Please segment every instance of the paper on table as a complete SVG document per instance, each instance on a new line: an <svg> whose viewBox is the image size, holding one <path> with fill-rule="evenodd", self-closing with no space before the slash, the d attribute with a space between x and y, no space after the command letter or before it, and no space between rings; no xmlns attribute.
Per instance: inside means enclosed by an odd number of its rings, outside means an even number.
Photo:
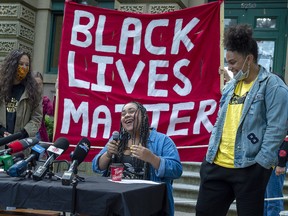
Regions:
<svg viewBox="0 0 288 216"><path fill-rule="evenodd" d="M161 184L158 182L151 181L147 180L133 179L123 179L120 181L112 181L112 179L108 179L108 181L114 182L116 183L131 184L139 183L150 184Z"/></svg>

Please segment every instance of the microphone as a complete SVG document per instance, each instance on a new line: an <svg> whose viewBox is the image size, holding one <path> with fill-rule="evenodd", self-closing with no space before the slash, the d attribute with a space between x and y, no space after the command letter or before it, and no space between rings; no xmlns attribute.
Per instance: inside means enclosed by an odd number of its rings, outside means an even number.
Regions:
<svg viewBox="0 0 288 216"><path fill-rule="evenodd" d="M8 143L18 139L22 138L23 135L22 132L18 132L14 134L11 134L11 135L1 138L0 139L0 146L2 146Z"/></svg>
<svg viewBox="0 0 288 216"><path fill-rule="evenodd" d="M13 159L11 155L7 154L0 156L0 165L3 166L4 171L8 170L13 164Z"/></svg>
<svg viewBox="0 0 288 216"><path fill-rule="evenodd" d="M55 141L54 145L48 146L50 147L46 150L49 152L51 152L51 154L44 164L43 165L38 167L38 168L33 174L33 180L40 181L38 180L42 180L48 171L49 167L58 156L59 156L68 149L69 145L69 141L65 138L64 137L60 137Z"/></svg>
<svg viewBox="0 0 288 216"><path fill-rule="evenodd" d="M3 166L4 171L7 171L12 165L16 163L20 160L24 159L24 155L23 153L20 153L13 155L14 156L7 154L0 156L0 166Z"/></svg>
<svg viewBox="0 0 288 216"><path fill-rule="evenodd" d="M48 147L50 145L44 144L37 144L31 149L31 153L29 157L24 160L21 160L16 163L10 167L7 171L7 174L12 177L18 177L23 176L27 169L28 169L28 165L30 162L34 164L31 166L35 166L35 161L42 157L42 156Z"/></svg>
<svg viewBox="0 0 288 216"><path fill-rule="evenodd" d="M0 151L0 155L9 154L11 154L19 152L24 150L30 147L35 145L35 144L39 142L39 140L35 137L31 137L33 138L26 138L21 140L17 140L8 144L7 147L7 149L1 150Z"/></svg>
<svg viewBox="0 0 288 216"><path fill-rule="evenodd" d="M76 147L71 157L72 162L68 170L69 171L65 171L62 177L62 185L71 185L72 181L77 173L77 168L87 156L90 149L90 142L87 138L83 137L79 142Z"/></svg>
<svg viewBox="0 0 288 216"><path fill-rule="evenodd" d="M25 157L25 156L22 152L18 152L20 153L17 153L13 155L12 156L13 161L14 163L13 164L17 163L19 161L24 159Z"/></svg>
<svg viewBox="0 0 288 216"><path fill-rule="evenodd" d="M112 134L112 139L116 141L120 140L119 139L119 132L118 131L114 131ZM112 163L116 162L115 161L115 154L112 154Z"/></svg>

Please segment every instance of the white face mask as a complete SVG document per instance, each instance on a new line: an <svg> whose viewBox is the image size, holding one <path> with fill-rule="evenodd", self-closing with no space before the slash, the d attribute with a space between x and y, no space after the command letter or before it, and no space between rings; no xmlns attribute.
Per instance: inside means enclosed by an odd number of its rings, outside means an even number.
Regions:
<svg viewBox="0 0 288 216"><path fill-rule="evenodd" d="M240 71L233 77L236 81L240 81L245 79L249 76L250 70L250 64L248 64L248 67L246 72L243 72L243 68L246 62L248 56L247 56L244 62Z"/></svg>

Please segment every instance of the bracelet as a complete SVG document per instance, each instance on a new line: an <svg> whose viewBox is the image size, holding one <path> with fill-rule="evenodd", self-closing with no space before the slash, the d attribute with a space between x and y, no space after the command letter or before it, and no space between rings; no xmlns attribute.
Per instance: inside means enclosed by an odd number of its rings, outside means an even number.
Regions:
<svg viewBox="0 0 288 216"><path fill-rule="evenodd" d="M106 155L106 157L110 159L112 159L112 155L109 154L107 150Z"/></svg>

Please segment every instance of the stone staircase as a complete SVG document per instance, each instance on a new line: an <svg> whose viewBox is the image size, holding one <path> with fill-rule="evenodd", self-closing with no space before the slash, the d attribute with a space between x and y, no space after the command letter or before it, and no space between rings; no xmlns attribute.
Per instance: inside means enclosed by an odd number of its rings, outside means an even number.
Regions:
<svg viewBox="0 0 288 216"><path fill-rule="evenodd" d="M175 211L193 213L195 213L195 207L197 199L200 181L200 177L199 172L201 163L193 162L185 162L187 163L182 163L183 169L183 173L180 179L178 179L174 180L173 185L173 193L175 205Z"/></svg>
<svg viewBox="0 0 288 216"><path fill-rule="evenodd" d="M173 187L173 193L175 205L175 211L180 212L186 213L190 213L191 215L195 215L195 208L199 189L200 181L200 177L199 173L201 162L183 162L183 173L180 179L174 180ZM237 216L236 208L236 204L234 202L231 206L227 216ZM288 196L288 178L285 179L283 191L284 197ZM287 198L284 201L284 206L285 210L288 210L288 202Z"/></svg>

